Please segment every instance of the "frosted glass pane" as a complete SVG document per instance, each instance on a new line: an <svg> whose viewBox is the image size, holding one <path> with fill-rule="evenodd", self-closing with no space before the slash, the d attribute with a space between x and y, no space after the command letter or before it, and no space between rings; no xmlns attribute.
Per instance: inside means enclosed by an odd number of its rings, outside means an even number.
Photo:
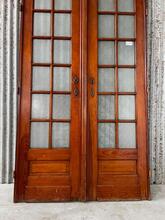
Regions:
<svg viewBox="0 0 165 220"><path fill-rule="evenodd" d="M104 69L99 69L99 92L114 92L115 82L115 80L114 69L110 68L102 68Z"/></svg>
<svg viewBox="0 0 165 220"><path fill-rule="evenodd" d="M99 101L98 106L98 110L99 114L98 112L99 116L98 114L99 119L115 119L115 107L114 96L112 95L105 95L107 96L100 95L99 98L98 103Z"/></svg>
<svg viewBox="0 0 165 220"><path fill-rule="evenodd" d="M119 147L122 148L136 148L136 128L134 123L119 123Z"/></svg>
<svg viewBox="0 0 165 220"><path fill-rule="evenodd" d="M53 118L56 119L70 119L70 95L54 95L53 98Z"/></svg>
<svg viewBox="0 0 165 220"><path fill-rule="evenodd" d="M98 30L100 39L102 37L108 38L116 36L115 35L114 19L114 16L112 15L99 15L99 26Z"/></svg>
<svg viewBox="0 0 165 220"><path fill-rule="evenodd" d="M115 146L115 124L111 123L99 123L98 127L98 131L99 147L102 148L114 148Z"/></svg>
<svg viewBox="0 0 165 220"><path fill-rule="evenodd" d="M54 70L54 91L70 91L70 68L60 67L55 67Z"/></svg>
<svg viewBox="0 0 165 220"><path fill-rule="evenodd" d="M38 90L49 91L50 89L50 68L48 67L33 67L33 79L32 88L35 92L36 90L40 91Z"/></svg>
<svg viewBox="0 0 165 220"><path fill-rule="evenodd" d="M54 24L55 36L71 36L71 15L69 14L61 14L57 13L59 14L55 14L54 18L55 20Z"/></svg>
<svg viewBox="0 0 165 220"><path fill-rule="evenodd" d="M35 9L51 9L51 1L53 0L35 0Z"/></svg>
<svg viewBox="0 0 165 220"><path fill-rule="evenodd" d="M103 42L99 42L99 64L106 65L114 65L115 59L115 55L114 42L105 41Z"/></svg>
<svg viewBox="0 0 165 220"><path fill-rule="evenodd" d="M134 69L125 69L119 68L118 71L118 77L119 81L118 84L119 88L119 92L134 92L135 90L135 74Z"/></svg>
<svg viewBox="0 0 165 220"><path fill-rule="evenodd" d="M118 10L121 12L133 12L134 10L134 1L136 0L118 0Z"/></svg>
<svg viewBox="0 0 165 220"><path fill-rule="evenodd" d="M70 64L71 62L71 41L67 40L55 40L54 43L54 61L55 63L64 64Z"/></svg>
<svg viewBox="0 0 165 220"><path fill-rule="evenodd" d="M118 46L119 50L119 65L134 65L135 63L135 55L134 42L119 42Z"/></svg>
<svg viewBox="0 0 165 220"><path fill-rule="evenodd" d="M115 11L115 0L100 0L98 1L99 3L99 11Z"/></svg>
<svg viewBox="0 0 165 220"><path fill-rule="evenodd" d="M33 43L34 44L33 47L33 62L38 63L50 63L50 58L51 48L51 44L49 40L34 40Z"/></svg>
<svg viewBox="0 0 165 220"><path fill-rule="evenodd" d="M134 16L119 16L119 37L124 38L134 38L135 36L135 23Z"/></svg>
<svg viewBox="0 0 165 220"><path fill-rule="evenodd" d="M119 119L123 119L127 120L125 119L134 120L135 118L135 96L127 96L121 95L123 96L119 96Z"/></svg>
<svg viewBox="0 0 165 220"><path fill-rule="evenodd" d="M58 10L71 10L71 0L55 0L55 9Z"/></svg>
<svg viewBox="0 0 165 220"><path fill-rule="evenodd" d="M50 29L51 31L50 24L50 14L46 13L35 13L34 16L34 36L50 36Z"/></svg>
<svg viewBox="0 0 165 220"><path fill-rule="evenodd" d="M68 123L53 123L53 129L52 138L52 142L53 148L61 148L63 147L68 148L70 145L70 124Z"/></svg>
<svg viewBox="0 0 165 220"><path fill-rule="evenodd" d="M41 94L43 95L34 94L36 95L32 95L32 118L49 118L49 95Z"/></svg>
<svg viewBox="0 0 165 220"><path fill-rule="evenodd" d="M49 123L33 122L35 123L31 123L31 145L30 143L31 148L48 148L48 137L49 127Z"/></svg>

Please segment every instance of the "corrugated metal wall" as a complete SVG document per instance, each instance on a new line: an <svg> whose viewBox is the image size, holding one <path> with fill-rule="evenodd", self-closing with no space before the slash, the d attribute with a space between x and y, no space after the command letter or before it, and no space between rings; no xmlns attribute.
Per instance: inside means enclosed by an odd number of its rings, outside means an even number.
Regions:
<svg viewBox="0 0 165 220"><path fill-rule="evenodd" d="M13 180L12 176L13 170L15 152L16 132L16 105L17 99L16 91L17 86L18 58L17 60L18 54L18 0L0 0L0 182L5 183L11 183Z"/></svg>
<svg viewBox="0 0 165 220"><path fill-rule="evenodd" d="M18 55L18 27L19 21L18 17L19 13L18 9L18 5L19 0L0 0L0 183L10 183L13 181L12 176L14 164L16 136L16 105L17 101L16 97L17 89ZM163 26L165 22L164 0L149 0L148 3L149 12L148 17L148 74L149 96L149 135L151 159L152 183L165 183L165 102L165 90L164 92L165 84L164 76L165 52L163 43L164 35Z"/></svg>

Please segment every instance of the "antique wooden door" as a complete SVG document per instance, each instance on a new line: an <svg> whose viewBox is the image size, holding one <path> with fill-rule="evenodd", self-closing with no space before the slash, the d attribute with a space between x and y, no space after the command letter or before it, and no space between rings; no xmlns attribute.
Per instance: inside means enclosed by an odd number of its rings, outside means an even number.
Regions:
<svg viewBox="0 0 165 220"><path fill-rule="evenodd" d="M145 5L143 0L28 0L24 0L22 26L20 74L19 99L19 115L16 160L15 183L15 193L14 198L15 202L27 201L32 202L64 201L111 200L140 200L149 198L148 158L147 145L147 122L145 68Z"/></svg>

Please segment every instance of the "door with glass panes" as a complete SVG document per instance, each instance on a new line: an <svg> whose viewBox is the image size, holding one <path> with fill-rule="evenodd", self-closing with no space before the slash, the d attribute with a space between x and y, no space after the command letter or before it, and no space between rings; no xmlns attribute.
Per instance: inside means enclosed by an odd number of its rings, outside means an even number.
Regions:
<svg viewBox="0 0 165 220"><path fill-rule="evenodd" d="M22 18L22 23L20 75L19 112L15 180L15 202L25 201L34 202L89 200L137 200L149 198L149 189L147 143L147 121L145 73L145 5L144 0L32 0L28 1L24 0Z"/></svg>

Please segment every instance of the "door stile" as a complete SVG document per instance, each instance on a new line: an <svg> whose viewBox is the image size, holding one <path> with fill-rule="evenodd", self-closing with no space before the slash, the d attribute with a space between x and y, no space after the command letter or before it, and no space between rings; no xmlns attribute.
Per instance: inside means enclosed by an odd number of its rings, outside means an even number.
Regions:
<svg viewBox="0 0 165 220"><path fill-rule="evenodd" d="M81 135L80 135L76 135L77 131L81 134L81 129L79 125L80 125L81 121L81 93L82 95L81 88L81 81L80 60L80 1L77 1L73 0L72 3L72 83L71 106L72 111L71 112L71 121L72 119L71 128L71 152L70 150L71 161L70 172L72 184L71 182L71 199L74 200L79 200L80 194L80 163L81 139ZM74 78L77 77L78 81L74 84ZM76 90L79 91L77 96L74 94Z"/></svg>
<svg viewBox="0 0 165 220"><path fill-rule="evenodd" d="M32 14L33 2L34 1L30 0L28 4L23 4L24 9L23 13L22 24L22 31L21 42L22 40L21 47L21 67L20 71L21 85L21 94L19 110L19 118L18 125L19 129L17 143L17 158L16 167L15 192L15 202L22 201L24 200L24 192L28 174L28 167L27 154L29 146L30 124L29 117L30 119L31 91L31 74L32 52L32 40L31 36L32 30ZM23 37L26 36L26 38Z"/></svg>
<svg viewBox="0 0 165 220"><path fill-rule="evenodd" d="M89 10L90 8L90 13L88 13L88 106L89 136L87 148L87 168L88 166L87 173L87 199L90 200L96 200L96 196L97 176L97 148L98 144L97 137L97 126L98 128L97 121L97 85L98 81L97 79L98 53L97 38L98 40L97 27L97 8L98 2L95 0L91 0L88 4Z"/></svg>
<svg viewBox="0 0 165 220"><path fill-rule="evenodd" d="M144 0L136 0L136 8L137 14L138 16L136 17L137 23L137 49L138 47L137 54L137 75L136 79L137 91L136 106L137 104L137 131L138 153L138 171L140 183L141 199L145 200L149 198L149 173L148 142L147 121L147 101L146 80L146 66L145 45L146 47L145 38L146 29L145 24L145 4Z"/></svg>

